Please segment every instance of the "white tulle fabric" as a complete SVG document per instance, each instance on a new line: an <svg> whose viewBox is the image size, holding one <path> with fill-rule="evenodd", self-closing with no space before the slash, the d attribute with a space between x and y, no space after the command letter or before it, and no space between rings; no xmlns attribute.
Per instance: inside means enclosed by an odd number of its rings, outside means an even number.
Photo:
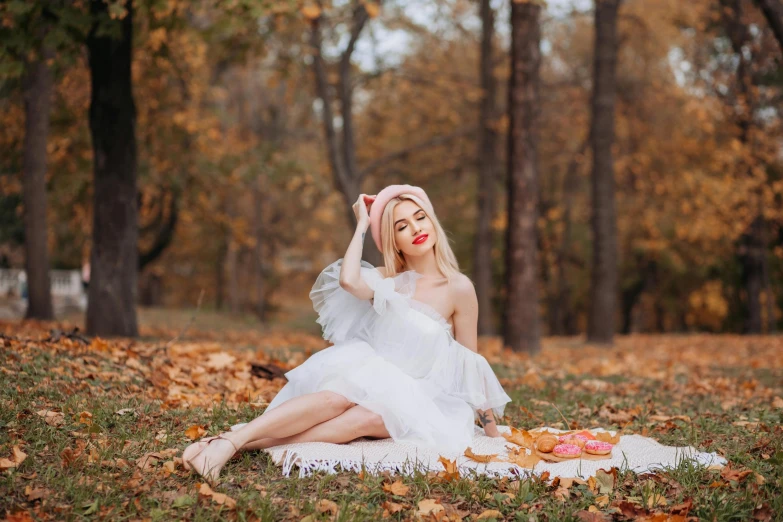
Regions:
<svg viewBox="0 0 783 522"><path fill-rule="evenodd" d="M423 275L411 270L386 279L369 263L361 261L360 274L374 292L372 301L358 299L339 285L342 258L328 266L320 273L310 293L325 339L335 344L311 356L301 365L285 374L289 381L269 404L268 411L294 397L323 390L334 391L381 416L393 440L409 442L445 452L461 452L470 445L473 437L476 411L492 409L498 419L502 416L506 403L511 402L486 359L455 340L448 322L434 308L413 298L417 280Z"/></svg>

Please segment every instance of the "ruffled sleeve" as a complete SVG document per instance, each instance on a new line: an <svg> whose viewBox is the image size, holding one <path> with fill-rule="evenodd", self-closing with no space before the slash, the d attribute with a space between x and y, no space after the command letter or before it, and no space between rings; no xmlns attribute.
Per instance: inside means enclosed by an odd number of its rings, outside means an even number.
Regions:
<svg viewBox="0 0 783 522"><path fill-rule="evenodd" d="M402 273L392 278L384 278L368 261L360 260L360 275L370 288L374 290L373 300L361 300L341 287L339 282L343 259L341 258L326 267L318 276L309 294L318 317L315 321L322 326L323 338L334 343L353 338L358 338L369 342L371 338L371 326L375 318L391 312L401 317L407 312L409 305L406 297L411 297L415 291L415 282L421 275L412 271Z"/></svg>

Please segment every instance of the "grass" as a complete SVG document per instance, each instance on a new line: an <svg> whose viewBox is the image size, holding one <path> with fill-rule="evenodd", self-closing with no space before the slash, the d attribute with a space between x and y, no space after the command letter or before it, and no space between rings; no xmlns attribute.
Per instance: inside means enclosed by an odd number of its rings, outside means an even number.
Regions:
<svg viewBox="0 0 783 522"><path fill-rule="evenodd" d="M489 510L496 510L495 520L533 521L626 520L647 516L649 520L783 520L783 409L772 407L774 397L782 395L783 372L779 366L749 367L710 365L708 373L693 377L694 370L686 370L665 381L634 375L604 375L541 371L544 386L505 386L514 400L505 423L525 429L545 425L566 427L557 407L573 428L598 426L648 435L667 445L688 445L725 455L738 475L700 468L687 461L660 473L640 475L619 468L616 485L605 502L586 485L573 484L563 495L556 484L536 478L516 481L479 476L443 483L424 473L400 478L411 489L402 497L383 490L383 484L397 479L386 475L320 474L307 478L284 477L265 452L249 452L228 463L215 490L237 501L234 509L217 503L214 498L198 493L202 480L182 469L176 460L190 440L183 434L190 425L202 425L211 435L257 416L261 410L247 403L229 404L225 400L201 407L173 407L151 394L154 378L125 370L114 352L96 352L70 345L27 340L21 334L0 339L0 377L0 458L12 456L12 446L19 446L28 456L20 465L0 473L0 513L19 520L251 520L408 520L416 517L419 500L436 499L448 506L453 520L473 520ZM62 426L51 426L36 412L52 407L64 413ZM691 420L654 420L652 411L687 417ZM158 453L145 470L139 467L143 455ZM699 391L697 384L708 377L713 391ZM611 420L607 415L621 415L630 411L628 421ZM498 373L516 374L500 361Z"/></svg>

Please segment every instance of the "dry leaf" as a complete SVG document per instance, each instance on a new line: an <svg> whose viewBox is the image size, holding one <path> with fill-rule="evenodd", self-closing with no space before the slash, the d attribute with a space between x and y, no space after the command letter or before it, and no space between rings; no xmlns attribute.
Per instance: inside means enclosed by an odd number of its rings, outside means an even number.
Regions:
<svg viewBox="0 0 783 522"><path fill-rule="evenodd" d="M93 414L89 412L85 411L84 411L79 414L79 423L87 425L91 425L92 423Z"/></svg>
<svg viewBox="0 0 783 522"><path fill-rule="evenodd" d="M437 500L433 499L425 499L418 502L418 510L416 513L417 516L426 516L437 513L445 509Z"/></svg>
<svg viewBox="0 0 783 522"><path fill-rule="evenodd" d="M317 511L320 513L328 512L332 515L337 515L338 509L337 504L333 501L326 499L322 499L317 501L315 506Z"/></svg>
<svg viewBox="0 0 783 522"><path fill-rule="evenodd" d="M383 485L383 490L392 493L393 495L404 496L408 493L410 487L403 484L401 480L398 480L391 484L387 483Z"/></svg>
<svg viewBox="0 0 783 522"><path fill-rule="evenodd" d="M610 470L602 469L597 470L595 477L596 481L596 485L600 494L607 494L612 492L616 484L618 473L618 469L613 466Z"/></svg>
<svg viewBox="0 0 783 522"><path fill-rule="evenodd" d="M48 425L56 427L61 426L64 422L64 414L61 412L56 412L48 410L41 410L35 413L43 418Z"/></svg>
<svg viewBox="0 0 783 522"><path fill-rule="evenodd" d="M453 461L449 460L442 456L439 456L439 462L444 466L445 470L445 479L449 481L456 481L461 477L456 464L456 460Z"/></svg>
<svg viewBox="0 0 783 522"><path fill-rule="evenodd" d="M772 402L772 406L777 409L783 409L783 398L779 397L780 396L775 396Z"/></svg>
<svg viewBox="0 0 783 522"><path fill-rule="evenodd" d="M206 430L201 426L197 425L193 425L185 431L185 435L191 440L195 440L201 437L206 434Z"/></svg>
<svg viewBox="0 0 783 522"><path fill-rule="evenodd" d="M490 509L484 511L478 515L477 520L487 519L491 518L502 519L504 515L499 511L494 509Z"/></svg>
<svg viewBox="0 0 783 522"><path fill-rule="evenodd" d="M464 455L470 459L480 463L487 463L492 462L495 457L497 457L497 454L485 455L477 455L473 453L472 448L468 447L464 453Z"/></svg>
<svg viewBox="0 0 783 522"><path fill-rule="evenodd" d="M35 488L35 489L28 485L25 488L24 493L30 503L31 502L48 497L51 493L50 491L44 488Z"/></svg>
<svg viewBox="0 0 783 522"><path fill-rule="evenodd" d="M506 447L509 449L508 457L508 461L522 468L532 469L542 460L537 454L532 452L528 455L526 449L522 448L519 450L515 450L510 447Z"/></svg>
<svg viewBox="0 0 783 522"><path fill-rule="evenodd" d="M403 504L396 503L389 501L385 501L381 506L391 514L397 513L403 510L404 508Z"/></svg>
<svg viewBox="0 0 783 522"><path fill-rule="evenodd" d="M211 498L213 502L222 505L231 510L235 509L236 505L236 501L232 498L225 494L216 492L213 491L207 483L201 483L198 490L200 496Z"/></svg>
<svg viewBox="0 0 783 522"><path fill-rule="evenodd" d="M511 433L509 434L503 433L503 437L509 442L516 444L524 448L532 449L534 440L534 437L526 430L521 430L511 426Z"/></svg>
<svg viewBox="0 0 783 522"><path fill-rule="evenodd" d="M6 458L0 458L0 470L4 471L8 469L16 467L20 464L26 459L27 455L20 449L18 445L14 445L12 449L12 455L10 459Z"/></svg>
<svg viewBox="0 0 783 522"><path fill-rule="evenodd" d="M608 495L602 495L595 497L595 502L596 506L601 507L605 507L609 504L609 500L610 500Z"/></svg>
<svg viewBox="0 0 783 522"><path fill-rule="evenodd" d="M220 352L218 353L214 353L209 355L208 360L204 363L205 366L214 370L221 370L226 368L231 365L236 361L236 357L226 352Z"/></svg>
<svg viewBox="0 0 783 522"><path fill-rule="evenodd" d="M594 434L597 440L610 443L614 445L618 444L620 441L620 435L618 431L613 437L609 432L599 432Z"/></svg>

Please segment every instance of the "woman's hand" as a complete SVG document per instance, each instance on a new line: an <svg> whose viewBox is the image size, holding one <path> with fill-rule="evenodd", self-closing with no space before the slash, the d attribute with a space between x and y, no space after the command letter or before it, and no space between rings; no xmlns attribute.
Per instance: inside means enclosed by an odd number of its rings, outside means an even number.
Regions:
<svg viewBox="0 0 783 522"><path fill-rule="evenodd" d="M357 200L352 206L357 222L357 227L362 227L365 231L369 226L370 221L369 218L369 209L375 199L375 195L360 194L359 198Z"/></svg>

